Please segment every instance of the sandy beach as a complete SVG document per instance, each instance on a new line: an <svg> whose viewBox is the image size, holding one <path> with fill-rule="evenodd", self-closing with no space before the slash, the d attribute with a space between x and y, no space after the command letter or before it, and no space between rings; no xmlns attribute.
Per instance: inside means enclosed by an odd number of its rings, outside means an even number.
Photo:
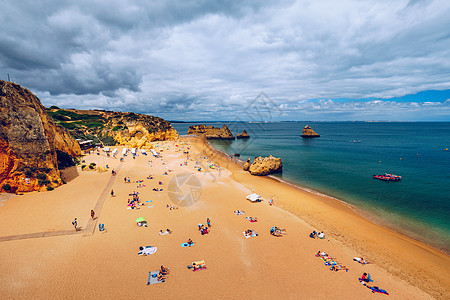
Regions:
<svg viewBox="0 0 450 300"><path fill-rule="evenodd" d="M74 299L150 297L181 298L191 297L232 299L254 297L269 299L284 297L292 299L369 299L379 297L390 297L396 299L448 299L450 295L449 256L431 247L369 221L341 202L282 183L268 177L255 177L243 171L237 164L196 138L183 138L175 142L155 142L154 147L163 157L139 155L134 160L129 154L122 162L101 152L84 156L85 164L93 162L100 166L110 165L108 172L84 171L78 166L64 171L65 184L53 191L6 197L0 208L0 281L0 298ZM171 268L165 282L147 285L148 273L159 269L161 265ZM334 271L315 255L320 249L350 270ZM368 283L390 292L388 296L373 292L358 281L363 272L370 273L374 282ZM132 192L138 192L141 204L137 209L128 209L128 201ZM138 256L139 246L155 246L158 251L148 256ZM207 269L195 272L186 267L193 262L205 260ZM273 225L286 229L287 234L280 237L270 235L269 230ZM198 223L206 224L207 217L211 220L210 233L203 235L198 230ZM263 202L252 203L244 198L253 192L263 196ZM60 233L56 236L25 238L28 233ZM325 239L313 239L308 236L314 230L325 232ZM138 227L135 221L139 217L145 217L149 227ZM259 235L247 239L242 231L253 229ZM76 234L71 222L76 217L82 230ZM370 264L362 265L352 260L356 256L365 258ZM90 220L90 211L97 207L96 220ZM191 238L196 245L189 247L180 247ZM159 235L160 230L171 229L171 234ZM98 224L105 224L105 231L98 231ZM276 203L272 207L267 203L272 197ZM245 217L256 217L258 222L251 222ZM118 174L112 178L111 169L117 170ZM244 215L233 214L237 210L245 211ZM129 176L131 183L123 182ZM109 195L112 188L116 196Z"/></svg>

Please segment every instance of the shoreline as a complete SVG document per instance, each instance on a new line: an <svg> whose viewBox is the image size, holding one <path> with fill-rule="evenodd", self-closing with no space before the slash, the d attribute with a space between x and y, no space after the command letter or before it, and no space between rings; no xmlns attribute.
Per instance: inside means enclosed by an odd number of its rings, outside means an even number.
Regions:
<svg viewBox="0 0 450 300"><path fill-rule="evenodd" d="M287 185L304 192L319 196L319 197L324 198L330 199L330 201L335 201L342 205L347 207L354 211L357 214L368 221L378 226L380 226L393 231L406 237L430 247L446 255L450 255L450 249L443 248L437 244L430 243L429 240L421 239L419 235L419 237L412 236L412 232L399 226L392 224L385 220L379 217L373 215L372 213L359 208L358 207L343 200L315 190L301 186L300 184L288 181L289 180L282 179L272 175L265 176L281 184ZM225 158L230 160L238 164L242 167L245 162L238 158L232 156L219 149L215 148L208 140L204 140L215 152L220 154Z"/></svg>
<svg viewBox="0 0 450 300"><path fill-rule="evenodd" d="M446 281L450 287L450 281L445 275L450 265L450 256L440 249L385 226L376 223L359 212L354 206L343 201L318 192L312 192L295 184L283 181L273 176L254 176L242 170L241 164L233 157L214 147L207 141L197 138L187 139L197 146L199 150L217 164L224 167L232 172L231 178L236 181L266 198L268 194L273 195L270 191L271 182L278 195L274 205L293 214L314 228L334 233L332 238L346 245L350 244L350 249L373 261L383 261L388 272L397 276L415 286L427 286L432 288L422 288L428 292L436 290L431 286L439 286ZM282 198L285 190L300 194L300 198L308 198L305 205L298 201ZM437 294L446 295L450 292L442 291ZM207 155L208 149L213 156ZM408 258L414 258L412 263ZM420 284L416 283L419 278Z"/></svg>
<svg viewBox="0 0 450 300"><path fill-rule="evenodd" d="M140 155L134 159L130 156L126 157L113 184L114 196L107 196L103 206L95 208L112 177L110 173L82 171L79 166L70 170L72 181L50 192L26 194L6 203L1 209L0 236L22 235L59 230L73 230L72 220L75 216L84 231L92 221L89 212L94 207L97 224L105 224L106 231L101 232L95 227L93 235L75 234L40 238L9 240L0 243L0 252L7 254L2 262L0 295L7 298L32 297L46 298L50 295L60 298L129 298L137 296L164 297L179 300L195 290L198 297L236 299L253 297L275 299L280 297L314 299L346 298L367 299L378 297L360 283L357 278L364 272L371 273L375 285L387 290L393 299L447 299L450 294L450 279L446 276L450 263L448 256L371 222L336 201L312 194L268 177L253 176L242 170L238 160L231 160L200 139L189 138L171 142L155 142L153 146L159 147L160 157ZM146 285L148 273L157 269L162 265L170 268L170 275L164 284ZM107 164L118 170L119 161L100 152L86 155L83 159L88 163ZM318 250L327 252L340 264L348 268L348 272L331 272L329 266L315 256ZM208 270L193 274L185 266L199 260L207 261ZM129 209L130 193L139 192L143 205L136 209ZM197 226L209 217L212 221L211 234L201 235ZM138 255L139 246L156 246L157 252L146 257ZM272 226L286 228L288 235L281 237L274 237L268 233ZM264 197L262 203L253 203L245 199L253 191ZM323 231L326 239L313 239L308 236L314 230ZM196 191L182 185L172 185L184 182L187 173ZM139 216L148 220L148 227L138 227L135 221ZM247 239L242 233L249 229L254 230L259 236ZM365 266L353 261L353 257L362 257L371 263ZM192 238L196 245L191 248L184 248L179 245ZM232 214L236 210L246 211L245 217ZM246 217L257 217L257 223L251 223ZM171 234L159 235L166 228L170 228ZM267 201L272 196L275 202L273 206L268 205ZM175 192L183 198L173 198ZM174 203L177 209L169 209ZM154 186L164 191L155 191Z"/></svg>

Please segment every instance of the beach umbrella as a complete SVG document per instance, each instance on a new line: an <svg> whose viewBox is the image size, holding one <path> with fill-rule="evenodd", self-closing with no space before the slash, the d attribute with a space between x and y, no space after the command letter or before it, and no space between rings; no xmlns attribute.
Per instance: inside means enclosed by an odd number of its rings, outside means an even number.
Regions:
<svg viewBox="0 0 450 300"><path fill-rule="evenodd" d="M144 217L140 217L136 219L137 224L138 222L142 222L146 220L145 219Z"/></svg>

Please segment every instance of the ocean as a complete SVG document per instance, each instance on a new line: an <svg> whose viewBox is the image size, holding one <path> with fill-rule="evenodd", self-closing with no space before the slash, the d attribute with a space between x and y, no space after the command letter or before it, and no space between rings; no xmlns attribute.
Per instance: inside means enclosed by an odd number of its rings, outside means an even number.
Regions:
<svg viewBox="0 0 450 300"><path fill-rule="evenodd" d="M249 123L240 122L227 124L235 135L245 129L252 138L231 141L217 140L209 141L213 146L231 155L239 152L241 161L253 157L272 155L283 159L283 173L274 175L293 184L325 194L352 205L366 217L377 223L400 232L449 253L450 249L450 150L444 150L450 147L450 122L432 122L428 123L402 122L295 122ZM373 179L374 174L392 173L404 177L398 182L387 182ZM304 139L300 137L303 127L308 124L322 137L311 139ZM197 123L172 123L173 127L182 135L186 134L189 126ZM218 127L225 123L207 123Z"/></svg>

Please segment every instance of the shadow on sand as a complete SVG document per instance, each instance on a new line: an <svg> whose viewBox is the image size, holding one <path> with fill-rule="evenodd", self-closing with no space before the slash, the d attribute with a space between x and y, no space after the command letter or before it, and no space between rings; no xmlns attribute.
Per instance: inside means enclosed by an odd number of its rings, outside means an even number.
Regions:
<svg viewBox="0 0 450 300"><path fill-rule="evenodd" d="M79 176L76 165L62 170L60 170L61 176L62 179L67 183Z"/></svg>

